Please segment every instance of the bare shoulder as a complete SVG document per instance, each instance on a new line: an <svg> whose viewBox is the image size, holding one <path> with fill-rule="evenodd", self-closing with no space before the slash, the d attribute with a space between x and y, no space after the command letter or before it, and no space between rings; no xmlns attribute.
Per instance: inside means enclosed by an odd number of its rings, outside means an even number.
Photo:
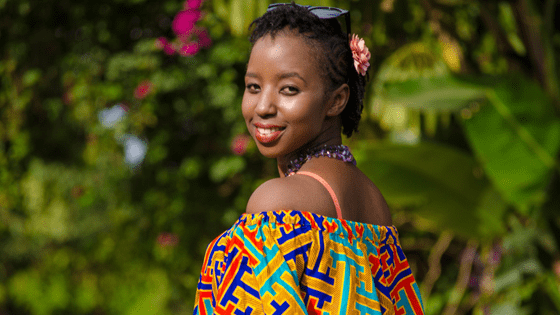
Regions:
<svg viewBox="0 0 560 315"><path fill-rule="evenodd" d="M363 190L359 190L349 194L357 194L353 196L357 200L361 200L362 204L359 208L364 209L369 209L368 211L359 214L355 214L359 219L357 220L377 225L392 225L391 215L388 204L379 189L366 175L359 171L359 173L354 177L356 182L360 182Z"/></svg>
<svg viewBox="0 0 560 315"><path fill-rule="evenodd" d="M259 186L252 194L248 202L246 212L249 213L255 213L287 209L290 203L289 199L291 187L281 178L276 178L267 181Z"/></svg>
<svg viewBox="0 0 560 315"><path fill-rule="evenodd" d="M321 184L306 176L291 176L289 177L271 179L260 185L252 194L248 202L246 212L249 213L256 213L283 210L295 210L311 212L326 215L332 215L330 206L336 215L336 211L327 192L326 196Z"/></svg>

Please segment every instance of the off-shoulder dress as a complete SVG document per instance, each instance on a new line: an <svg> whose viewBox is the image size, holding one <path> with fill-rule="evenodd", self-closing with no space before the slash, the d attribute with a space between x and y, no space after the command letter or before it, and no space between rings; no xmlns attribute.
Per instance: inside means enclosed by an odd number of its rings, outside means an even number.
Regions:
<svg viewBox="0 0 560 315"><path fill-rule="evenodd" d="M197 289L194 314L423 314L422 302L417 284L398 240L398 232L394 226L380 226L345 220L340 217L340 207L334 194L326 182L322 181L333 197L340 218L333 218L308 212L293 210L244 214L226 231L211 242L207 249Z"/></svg>

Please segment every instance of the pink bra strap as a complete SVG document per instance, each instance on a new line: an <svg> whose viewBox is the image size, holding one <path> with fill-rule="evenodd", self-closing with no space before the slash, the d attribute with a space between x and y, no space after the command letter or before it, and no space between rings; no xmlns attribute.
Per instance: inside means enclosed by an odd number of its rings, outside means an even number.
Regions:
<svg viewBox="0 0 560 315"><path fill-rule="evenodd" d="M329 184L321 177L318 175L314 173L304 171L300 171L295 174L298 174L307 175L314 178L320 182L327 190L331 196L333 200L337 213L338 219L342 220L341 208L339 204L339 202L333 190Z"/></svg>

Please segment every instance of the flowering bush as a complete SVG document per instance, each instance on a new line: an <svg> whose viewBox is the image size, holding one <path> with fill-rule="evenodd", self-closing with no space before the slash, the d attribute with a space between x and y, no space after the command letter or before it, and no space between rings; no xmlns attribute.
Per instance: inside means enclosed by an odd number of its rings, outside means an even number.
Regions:
<svg viewBox="0 0 560 315"><path fill-rule="evenodd" d="M184 9L178 12L175 16L172 23L172 29L175 34L176 39L170 42L164 37L161 37L156 40L156 47L163 50L168 55L172 55L177 52L182 56L192 56L199 52L199 48L208 48L211 44L211 40L206 30L202 27L195 24L203 17L203 13L199 10L202 4L202 0L188 0L184 2Z"/></svg>
<svg viewBox="0 0 560 315"><path fill-rule="evenodd" d="M242 155L246 153L247 149L247 148L252 140L252 139L249 135L243 134L241 134L234 137L231 143L231 150L234 154L238 155Z"/></svg>
<svg viewBox="0 0 560 315"><path fill-rule="evenodd" d="M134 92L134 97L141 100L151 93L153 88L153 83L148 80L144 80L137 86Z"/></svg>
<svg viewBox="0 0 560 315"><path fill-rule="evenodd" d="M244 76L250 45L246 39L247 25L265 10L269 1L254 1L257 9L249 8L246 1L213 1L211 6L199 0L120 1L58 1L2 0L0 32L0 148L0 314L190 314L204 250L210 241L231 225L244 210L251 192L264 180L278 175L275 160L264 160L253 148L240 112ZM415 146L385 145L392 135L372 114L379 102L366 103L359 134L349 140L360 166L376 183L393 209L393 223L400 229L401 242L423 295L427 314L560 314L560 245L558 149L560 130L552 99L557 91L554 77L547 77L558 51L553 39L559 36L545 10L519 10L518 4L539 7L539 2L431 1L429 6L411 5L411 1L384 1L378 6L367 0L340 2L362 12L365 28L358 31L373 49L372 68L378 72L368 89L398 104L393 112L419 141ZM434 56L439 38L456 43L460 71L472 71L467 87L451 79ZM483 88L489 100L467 99L477 91L476 74L492 76L493 88ZM431 78L430 66L448 76ZM534 77L551 89L546 96ZM526 79L502 81L513 74ZM317 4L328 5L333 1L317 0Z"/></svg>

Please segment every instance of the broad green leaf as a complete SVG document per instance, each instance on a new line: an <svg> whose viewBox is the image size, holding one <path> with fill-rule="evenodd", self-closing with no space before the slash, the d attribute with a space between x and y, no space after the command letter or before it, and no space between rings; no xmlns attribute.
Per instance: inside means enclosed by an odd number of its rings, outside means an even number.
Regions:
<svg viewBox="0 0 560 315"><path fill-rule="evenodd" d="M435 223L439 228L451 230L464 237L486 238L501 234L503 230L501 216L505 210L505 206L499 195L494 191L484 177L476 178L477 166L473 158L455 149L432 143L422 143L416 146L403 146L370 144L363 142L354 150L359 167L379 188L390 205L394 207L413 207L415 213Z"/></svg>
<svg viewBox="0 0 560 315"><path fill-rule="evenodd" d="M464 91L467 87L453 79L449 70L441 54L434 51L433 47L421 42L404 45L396 51L383 62L377 74L372 87L375 93L370 105L372 114L379 118L383 122L382 126L387 129L399 129L406 128L408 121L401 123L394 123L391 117L395 108L401 108L402 116L406 117L410 107L415 109L440 110L449 111L450 107L455 110L457 102L463 104L462 99L457 99L462 96L472 97L478 93L474 87L470 86ZM427 129L435 130L436 125L432 123ZM442 91L442 85L450 87ZM462 92L457 94L458 90Z"/></svg>
<svg viewBox="0 0 560 315"><path fill-rule="evenodd" d="M376 77L376 84L382 84L388 82L403 82L411 79L433 77L441 77L449 74L449 70L446 65L441 55L436 53L433 48L422 42L407 44L397 50L383 62Z"/></svg>
<svg viewBox="0 0 560 315"><path fill-rule="evenodd" d="M393 82L385 84L383 99L387 104L391 104L404 106L410 109L446 111L454 111L463 108L470 101L484 97L485 93L485 88L459 79L449 75L440 77L420 78L409 80L402 82Z"/></svg>
<svg viewBox="0 0 560 315"><path fill-rule="evenodd" d="M266 0L258 0L257 3L256 15L259 16L260 16L265 13L270 1Z"/></svg>
<svg viewBox="0 0 560 315"><path fill-rule="evenodd" d="M538 85L522 78L510 78L503 80L492 90L487 93L488 102L477 114L464 122L467 138L490 179L506 200L516 206L521 211L525 213L534 205L541 204L545 199L546 189L553 171L560 169L555 158L560 148L560 121L554 112L550 101Z"/></svg>
<svg viewBox="0 0 560 315"><path fill-rule="evenodd" d="M242 27L242 34L246 33L248 29L251 22L259 15L260 15L256 10L255 0L245 0L244 2L243 0L242 13L244 19Z"/></svg>
<svg viewBox="0 0 560 315"><path fill-rule="evenodd" d="M244 28L245 22L243 14L244 5L243 1L237 0L230 0L230 25L232 33L237 36L241 36L244 32Z"/></svg>

